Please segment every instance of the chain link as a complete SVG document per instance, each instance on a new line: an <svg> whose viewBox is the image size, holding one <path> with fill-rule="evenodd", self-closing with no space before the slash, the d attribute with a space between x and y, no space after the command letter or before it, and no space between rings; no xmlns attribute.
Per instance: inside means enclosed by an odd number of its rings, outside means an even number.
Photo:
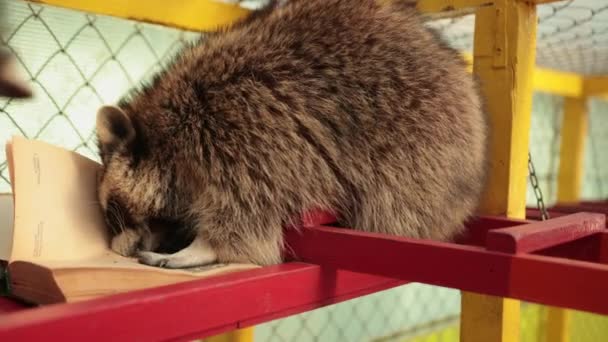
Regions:
<svg viewBox="0 0 608 342"><path fill-rule="evenodd" d="M531 153L528 153L528 161L529 177L533 188L537 203L537 207L541 213L541 218L543 221L550 218L549 214L545 206L544 200L541 188L540 188L531 155Z"/></svg>

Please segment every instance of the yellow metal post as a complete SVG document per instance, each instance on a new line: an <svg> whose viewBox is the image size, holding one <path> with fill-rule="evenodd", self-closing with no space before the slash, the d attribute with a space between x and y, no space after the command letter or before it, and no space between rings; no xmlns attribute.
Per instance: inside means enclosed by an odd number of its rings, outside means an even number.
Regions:
<svg viewBox="0 0 608 342"><path fill-rule="evenodd" d="M579 74L536 67L534 73L534 91L547 93L569 97L578 97L583 96L584 90L584 78Z"/></svg>
<svg viewBox="0 0 608 342"><path fill-rule="evenodd" d="M253 328L245 328L243 329L235 330L231 332L220 335L215 336L205 339L204 342L244 342L253 341L254 337Z"/></svg>
<svg viewBox="0 0 608 342"><path fill-rule="evenodd" d="M582 185L585 142L587 133L588 120L586 106L587 100L584 96L577 98L565 98L562 126L561 131L560 160L558 179L558 203L568 203L577 202L580 198L581 185Z"/></svg>
<svg viewBox="0 0 608 342"><path fill-rule="evenodd" d="M489 177L481 208L483 214L504 215L515 218L524 218L525 212L527 162L536 43L536 6L529 2L510 0L499 0L492 6L479 8L476 13L474 59L474 73L480 78L482 94L485 98L491 132L490 152L491 160ZM462 293L461 341L470 342L517 341L519 337L520 303L515 300L468 293Z"/></svg>
<svg viewBox="0 0 608 342"><path fill-rule="evenodd" d="M248 15L250 11L235 4L214 0L200 0L178 1L154 0L85 0L28 0L28 1L93 13L141 21L195 31L213 31L221 27L228 25Z"/></svg>
<svg viewBox="0 0 608 342"><path fill-rule="evenodd" d="M584 81L585 95L589 97L592 96L598 96L604 98L608 97L608 75L604 75L602 76L592 76L586 77Z"/></svg>
<svg viewBox="0 0 608 342"><path fill-rule="evenodd" d="M519 327L520 309L519 302L515 300L482 295L473 293L463 292L461 300L461 320L460 341L466 342L497 341L518 341L519 335Z"/></svg>
<svg viewBox="0 0 608 342"><path fill-rule="evenodd" d="M545 334L547 342L565 342L569 341L570 329L570 325L571 315L570 311L565 309L554 307L547 307L547 317L546 332Z"/></svg>

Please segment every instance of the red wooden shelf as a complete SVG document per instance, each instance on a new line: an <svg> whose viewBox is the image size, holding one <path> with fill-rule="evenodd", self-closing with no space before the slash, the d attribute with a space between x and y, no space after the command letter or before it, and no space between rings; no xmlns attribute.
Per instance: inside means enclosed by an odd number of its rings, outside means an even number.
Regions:
<svg viewBox="0 0 608 342"><path fill-rule="evenodd" d="M281 265L246 271L146 290L120 294L78 303L53 305L4 314L0 318L0 341L33 341L41 338L66 341L128 341L191 340L299 313L367 294L391 288L406 282L380 276L360 274L342 270L327 270L315 265L293 262Z"/></svg>
<svg viewBox="0 0 608 342"><path fill-rule="evenodd" d="M137 341L156 340L191 340L299 313L411 282L417 282L603 314L608 314L608 297L604 296L608 285L608 233L604 214L595 213L555 214L551 220L542 222L489 217L480 217L469 223L466 233L453 244L359 232L330 226L334 220L331 215L319 213L304 216L299 230L287 230L286 235L290 261L284 264L151 289L120 294L83 302L24 309L0 301L0 341L27 341L37 339Z"/></svg>
<svg viewBox="0 0 608 342"><path fill-rule="evenodd" d="M550 208L550 210L563 213L591 212L601 213L608 214L608 201L585 201L577 203L569 204L558 204Z"/></svg>

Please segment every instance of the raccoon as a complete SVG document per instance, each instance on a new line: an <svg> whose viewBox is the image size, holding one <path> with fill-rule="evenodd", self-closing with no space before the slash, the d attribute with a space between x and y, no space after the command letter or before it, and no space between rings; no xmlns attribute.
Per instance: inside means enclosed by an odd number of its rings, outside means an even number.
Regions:
<svg viewBox="0 0 608 342"><path fill-rule="evenodd" d="M99 198L112 234L112 249L121 255L138 257L143 264L172 268L184 268L213 263L241 262L268 265L282 262L283 230L295 216L312 209L329 210L339 213L340 225L353 229L423 239L450 240L463 231L463 222L475 212L486 177L487 125L477 85L460 56L428 28L409 1L341 0L292 0L208 36L183 49L173 61L151 81L125 96L116 106L104 106L97 112L97 137L103 168L99 181ZM183 236L182 246L170 252L159 252L163 241ZM153 230L154 221L172 223Z"/></svg>

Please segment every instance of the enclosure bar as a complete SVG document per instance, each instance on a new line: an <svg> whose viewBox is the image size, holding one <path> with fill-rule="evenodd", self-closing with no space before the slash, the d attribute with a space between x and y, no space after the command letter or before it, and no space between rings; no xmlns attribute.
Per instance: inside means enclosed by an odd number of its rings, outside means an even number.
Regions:
<svg viewBox="0 0 608 342"><path fill-rule="evenodd" d="M237 328L245 327L312 310L321 307L406 284L407 282L385 277L339 270L331 270L315 265L300 263L284 263L284 264L214 276L208 278L114 295L80 302L40 307L4 315L0 321L0 341L30 341L54 339L68 336L71 341L110 341L114 342L147 341L190 341Z"/></svg>
<svg viewBox="0 0 608 342"><path fill-rule="evenodd" d="M96 14L113 16L133 20L152 23L194 31L214 31L219 27L229 25L235 21L244 18L250 11L235 4L231 4L213 0L166 1L160 0L132 0L128 1L114 0L25 0L31 2L52 5ZM424 14L438 14L449 17L473 12L476 8L484 6L492 6L496 0L419 0L416 7ZM530 2L543 3L554 2L558 0L534 0Z"/></svg>
<svg viewBox="0 0 608 342"><path fill-rule="evenodd" d="M583 95L584 91L584 79L580 75L573 73L554 70L539 67L535 67L533 85L535 91L543 92L566 97L579 97Z"/></svg>
<svg viewBox="0 0 608 342"><path fill-rule="evenodd" d="M547 309L547 321L545 331L546 329L546 342L565 342L569 341L570 331L570 327L571 315L570 311L562 308L550 306Z"/></svg>
<svg viewBox="0 0 608 342"><path fill-rule="evenodd" d="M426 284L494 296L507 297L542 304L570 308L604 315L608 314L608 298L605 294L608 283L608 265L602 263L597 255L590 261L564 258L562 254L552 256L524 253L513 254L488 250L483 247L409 238L330 227L303 228L300 232L291 230L286 232L286 240L290 250L300 261L317 264L329 269L340 269ZM477 329L484 329L485 316L495 314L491 312L478 312ZM605 222L605 215L584 213L588 219ZM598 233L591 236L597 245L605 233ZM331 246L340 246L339 250ZM460 339L467 342L471 339Z"/></svg>
<svg viewBox="0 0 608 342"><path fill-rule="evenodd" d="M561 204L577 203L580 199L582 181L584 173L584 155L588 124L587 101L586 97L573 98L569 97L564 100L564 109L561 132L560 159L558 177L558 187L557 202Z"/></svg>
<svg viewBox="0 0 608 342"><path fill-rule="evenodd" d="M157 24L195 31L214 31L221 27L226 26L246 16L250 11L235 4L224 3L219 1L211 0L170 1L162 0L89 0L85 1L79 0L28 0L28 1L67 8L96 14L113 16L128 19Z"/></svg>
<svg viewBox="0 0 608 342"><path fill-rule="evenodd" d="M593 96L608 97L608 76L590 76L585 79L584 83L584 87L585 95L589 97Z"/></svg>
<svg viewBox="0 0 608 342"><path fill-rule="evenodd" d="M508 253L530 253L539 251L599 233L605 231L605 217L602 215L591 216L585 213L574 214L545 221L534 222L529 224L492 230L487 233L486 238L486 249Z"/></svg>
<svg viewBox="0 0 608 342"><path fill-rule="evenodd" d="M479 7L486 6L492 6L496 0L417 0L417 6L418 10L424 13L431 13L450 12L468 9L475 9Z"/></svg>
<svg viewBox="0 0 608 342"><path fill-rule="evenodd" d="M504 215L514 218L525 218L527 159L531 113L532 92L536 47L536 6L530 3L511 0L499 0L491 7L480 7L476 13L474 45L474 72L481 80L481 90L486 102L486 108L489 114L489 126L492 133L489 153L491 157L488 182L481 203L481 213L492 215ZM475 293L463 292L461 298L461 340L469 342L505 342L518 341L520 321L520 302L512 299L494 297Z"/></svg>
<svg viewBox="0 0 608 342"><path fill-rule="evenodd" d="M557 2L562 1L564 0L526 0L529 2L535 4L543 4Z"/></svg>
<svg viewBox="0 0 608 342"><path fill-rule="evenodd" d="M531 113L532 91L536 36L536 8L532 4L511 0L504 0L501 6L478 9L475 26L474 73L480 78L482 95L485 99L491 133L489 156L491 156L488 183L482 199L482 213L486 215L504 215L511 218L525 218L527 175L527 161Z"/></svg>
<svg viewBox="0 0 608 342"><path fill-rule="evenodd" d="M538 66L534 68L533 83L533 87L534 91L542 92L567 97L579 97L584 95L584 78L579 74L538 67ZM467 63L468 70L472 73L473 55L464 52L463 57Z"/></svg>
<svg viewBox="0 0 608 342"><path fill-rule="evenodd" d="M244 329L239 329L226 333L207 338L201 341L204 342L233 342L250 341L254 341L254 334L252 328L246 328Z"/></svg>

